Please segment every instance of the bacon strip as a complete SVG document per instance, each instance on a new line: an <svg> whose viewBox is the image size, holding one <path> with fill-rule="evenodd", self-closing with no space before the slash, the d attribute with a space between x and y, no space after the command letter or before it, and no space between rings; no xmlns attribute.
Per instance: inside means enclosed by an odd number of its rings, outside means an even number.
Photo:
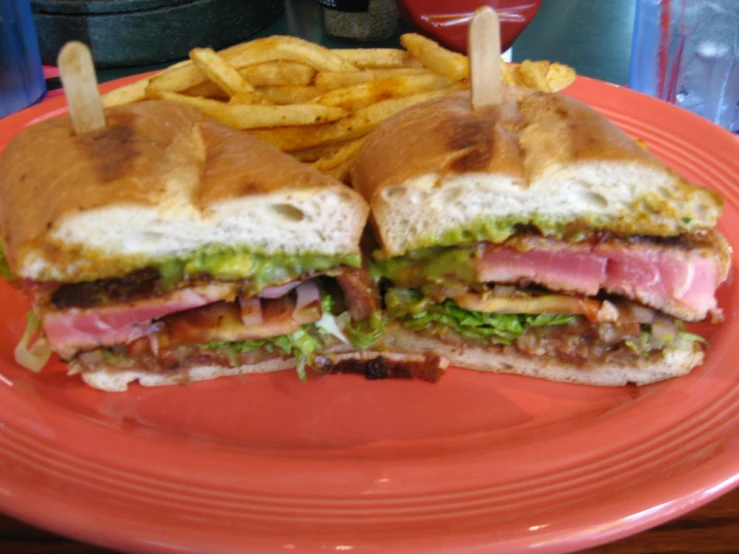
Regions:
<svg viewBox="0 0 739 554"><path fill-rule="evenodd" d="M380 309L380 299L369 271L365 269L347 269L338 274L336 278L344 293L346 303L351 316L353 320L358 321L364 320L370 317L372 313Z"/></svg>

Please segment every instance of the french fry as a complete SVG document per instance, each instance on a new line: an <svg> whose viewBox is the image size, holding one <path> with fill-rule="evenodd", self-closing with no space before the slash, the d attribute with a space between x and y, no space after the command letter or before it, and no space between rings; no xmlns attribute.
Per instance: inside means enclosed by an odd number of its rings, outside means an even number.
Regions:
<svg viewBox="0 0 739 554"><path fill-rule="evenodd" d="M351 141L346 141L310 147L308 148L292 151L291 155L302 162L310 163L314 162L323 157L327 157L332 155L344 145Z"/></svg>
<svg viewBox="0 0 739 554"><path fill-rule="evenodd" d="M105 108L128 104L138 102L146 99L146 89L150 80L146 78L130 84L117 88L102 95L102 99L103 107Z"/></svg>
<svg viewBox="0 0 739 554"><path fill-rule="evenodd" d="M311 164L316 169L320 171L327 172L348 162L352 162L356 156L361 146L364 141L364 137L346 143L340 146L334 151L323 156Z"/></svg>
<svg viewBox="0 0 739 554"><path fill-rule="evenodd" d="M209 48L196 48L189 51L189 56L195 65L206 77L220 88L227 94L231 96L244 92L254 92L254 88L235 68L230 65L218 54L213 50Z"/></svg>
<svg viewBox="0 0 739 554"><path fill-rule="evenodd" d="M151 77L146 90L148 97L156 97L158 92L162 91L175 92L181 92L190 89L207 82L207 77L191 62L188 64L183 64L165 69L164 71Z"/></svg>
<svg viewBox="0 0 739 554"><path fill-rule="evenodd" d="M227 101L230 97L217 85L210 81L206 81L191 88L181 91L184 94L188 96L202 97Z"/></svg>
<svg viewBox="0 0 739 554"><path fill-rule="evenodd" d="M238 68L274 60L289 60L303 63L322 71L349 71L358 70L355 65L343 59L331 50L313 43L295 37L285 36L273 36L254 40L239 46L241 48L231 47L228 52L224 52L224 56L230 64Z"/></svg>
<svg viewBox="0 0 739 554"><path fill-rule="evenodd" d="M522 82L520 79L516 70L516 66L511 65L505 62L501 58L501 73L502 81L505 85L514 86L522 86Z"/></svg>
<svg viewBox="0 0 739 554"><path fill-rule="evenodd" d="M314 103L312 101L319 93L318 89L312 86L294 85L287 85L285 86L273 86L261 87L257 90L264 96L274 103L277 104Z"/></svg>
<svg viewBox="0 0 739 554"><path fill-rule="evenodd" d="M524 86L547 92L551 92L551 88L546 79L546 75L549 68L549 62L533 62L529 60L525 60L517 67L517 71Z"/></svg>
<svg viewBox="0 0 739 554"><path fill-rule="evenodd" d="M303 127L287 127L279 129L258 129L251 131L258 138L283 150L288 152L355 139L365 136L384 120L398 112L412 105L448 94L459 88L453 86L444 89L398 98L393 98L379 102L356 111L334 124Z"/></svg>
<svg viewBox="0 0 739 554"><path fill-rule="evenodd" d="M179 93L164 91L158 91L154 98L182 103L195 107L209 115L212 111L216 111L228 105L224 102L206 98L189 96Z"/></svg>
<svg viewBox="0 0 739 554"><path fill-rule="evenodd" d="M228 101L229 104L257 104L270 105L275 103L268 99L264 95L257 91L246 91L238 93L231 97Z"/></svg>
<svg viewBox="0 0 739 554"><path fill-rule="evenodd" d="M380 79L385 79L395 77L422 75L433 75L433 73L425 68L399 68L395 69L386 69L340 72L318 72L315 77L315 86L320 90L324 91L347 87Z"/></svg>
<svg viewBox="0 0 739 554"><path fill-rule="evenodd" d="M571 67L557 63L552 63L549 67L546 75L546 79L552 91L555 92L562 90L572 84L576 78L576 71Z"/></svg>
<svg viewBox="0 0 739 554"><path fill-rule="evenodd" d="M412 67L421 67L422 65L418 60L402 49L386 48L362 48L358 49L338 49L332 50L345 60L353 64L360 69L382 69Z"/></svg>
<svg viewBox="0 0 739 554"><path fill-rule="evenodd" d="M337 166L323 172L335 178L348 184L348 180L351 169L354 163L354 159L350 159Z"/></svg>
<svg viewBox="0 0 739 554"><path fill-rule="evenodd" d="M177 101L194 106L228 126L238 129L268 128L286 126L309 126L336 121L344 117L345 112L339 108L309 104L297 104L286 106L230 104L212 100L194 97L164 91L159 94L162 99Z"/></svg>
<svg viewBox="0 0 739 554"><path fill-rule="evenodd" d="M385 99L406 96L443 88L448 86L452 83L447 78L435 75L414 75L405 77L398 77L376 80L344 88L331 90L315 98L310 102L330 106L336 106L351 111L364 107Z"/></svg>
<svg viewBox="0 0 739 554"><path fill-rule="evenodd" d="M262 63L283 60L301 62L321 71L357 71L356 66L340 57L328 49L295 37L283 36L271 36L236 45L218 52L230 65L239 69L244 67ZM157 91L181 92L205 82L208 78L192 62L170 67L152 78L146 93L154 97Z"/></svg>
<svg viewBox="0 0 739 554"><path fill-rule="evenodd" d="M311 84L317 71L312 67L303 63L284 60L277 60L245 66L239 69L240 74L244 76L254 87L271 86L301 85L306 86Z"/></svg>
<svg viewBox="0 0 739 554"><path fill-rule="evenodd" d="M457 81L469 78L469 62L466 56L451 51L444 48L434 41L415 33L408 33L401 36L401 43L412 56L416 58L426 67L436 73L444 76L454 81Z"/></svg>

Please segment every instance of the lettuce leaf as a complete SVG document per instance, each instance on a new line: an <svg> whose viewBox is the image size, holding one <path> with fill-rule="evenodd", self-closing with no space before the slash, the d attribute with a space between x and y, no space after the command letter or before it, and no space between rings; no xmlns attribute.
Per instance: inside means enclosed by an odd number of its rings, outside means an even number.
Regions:
<svg viewBox="0 0 739 554"><path fill-rule="evenodd" d="M298 375L302 381L308 379L304 368L314 352L321 348L322 343L316 335L317 330L314 324L306 324L293 333L265 339L260 339L232 342L212 342L203 346L208 349L224 352L235 366L238 355L256 350L263 349L268 352L272 352L278 349L289 355L295 356Z"/></svg>
<svg viewBox="0 0 739 554"><path fill-rule="evenodd" d="M707 344L707 340L703 337L699 335L685 331L685 327L683 322L679 320L676 320L676 325L678 329L678 339L689 342L697 342L704 345Z"/></svg>
<svg viewBox="0 0 739 554"><path fill-rule="evenodd" d="M380 311L373 313L367 320L356 322L349 321L345 327L350 339L351 343L358 348L365 350L373 345L380 338L384 331L387 324L387 320Z"/></svg>
<svg viewBox="0 0 739 554"><path fill-rule="evenodd" d="M41 322L32 311L28 311L26 318L26 327L23 335L19 342L16 346L14 352L14 357L17 363L30 370L37 373L45 366L51 356L52 351L41 329Z"/></svg>
<svg viewBox="0 0 739 554"><path fill-rule="evenodd" d="M15 278L12 273L9 266L7 259L2 241L0 239L0 277L6 280L11 282L15 280Z"/></svg>
<svg viewBox="0 0 739 554"><path fill-rule="evenodd" d="M387 291L385 298L388 314L391 318L401 320L408 330L418 331L425 330L438 333L442 333L450 329L464 337L490 343L507 345L522 335L531 327L551 325L563 325L572 321L576 316L568 314L509 314L476 312L461 308L453 300L447 299L440 303L436 303L425 297L415 289L394 289Z"/></svg>

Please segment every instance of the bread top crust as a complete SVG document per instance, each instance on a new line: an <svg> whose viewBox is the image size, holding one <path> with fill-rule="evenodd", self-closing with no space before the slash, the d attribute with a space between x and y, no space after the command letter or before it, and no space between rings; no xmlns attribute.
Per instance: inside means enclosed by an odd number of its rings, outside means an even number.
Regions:
<svg viewBox="0 0 739 554"><path fill-rule="evenodd" d="M588 106L566 96L523 89L504 87L503 105L472 110L468 91L415 105L387 120L365 140L352 171L352 185L369 201L383 189L435 170L443 177L468 173L494 173L521 180L518 186L525 187L552 166L588 160L633 161L653 167L664 168L663 164L649 154L618 128Z"/></svg>
<svg viewBox="0 0 739 554"><path fill-rule="evenodd" d="M255 202L267 202L272 196L308 198L315 193L336 198L338 203L360 214L351 223L357 244L347 250L358 251L358 238L365 223L368 209L362 197L338 181L304 164L247 134L222 125L189 106L163 101L148 101L105 110L107 129L79 136L75 135L68 117L47 120L25 129L11 143L0 158L0 234L11 270L29 278L42 273L65 279L66 270L47 271L49 265L69 266L92 252L104 264L106 257L137 252L121 252L121 245L95 244L86 240L100 224L75 230L80 220L98 215L98 221L105 219L106 210L124 209L131 217L157 221L168 234L167 220L176 223L181 230L188 220L205 236L209 227L228 217L232 226L239 216L235 204L241 208L253 198ZM33 263L44 268L31 270ZM71 234L82 240L69 240Z"/></svg>
<svg viewBox="0 0 739 554"><path fill-rule="evenodd" d="M208 151L204 174L198 196L198 202L202 209L217 203L252 195L261 195L288 189L301 190L334 188L338 191L345 191L353 197L358 196L353 191L335 179L309 166L244 132L234 130L210 119L204 119L200 127Z"/></svg>
<svg viewBox="0 0 739 554"><path fill-rule="evenodd" d="M387 120L364 141L352 171L352 184L370 203L373 220L386 254L395 255L427 246L456 244L458 240L505 240L517 225L534 226L547 236L567 236L603 230L622 236L639 235L670 236L714 227L722 209L722 199L713 191L687 182L593 109L567 96L506 87L501 107L472 110L468 92L415 105Z"/></svg>
<svg viewBox="0 0 739 554"><path fill-rule="evenodd" d="M471 172L498 173L516 180L524 179L525 174L516 136L520 121L520 114L515 97L507 94L501 106L472 111L467 93L437 99L410 107L387 121L367 137L352 170L352 185L369 201L384 188L393 186L433 170L443 175Z"/></svg>
<svg viewBox="0 0 739 554"><path fill-rule="evenodd" d="M205 146L198 130L201 117L198 111L163 102L145 102L105 111L107 126L104 130L79 136L75 135L69 117L50 119L24 129L10 144L0 158L0 229L11 265L23 247L43 241L48 232L67 216L113 204L157 205L165 199L167 177L174 170L193 187L203 170L205 159Z"/></svg>

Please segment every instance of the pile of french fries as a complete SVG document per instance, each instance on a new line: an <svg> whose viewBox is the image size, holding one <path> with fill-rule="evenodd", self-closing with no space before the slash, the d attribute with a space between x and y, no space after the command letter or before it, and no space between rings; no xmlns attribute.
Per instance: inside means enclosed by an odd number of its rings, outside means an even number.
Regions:
<svg viewBox="0 0 739 554"><path fill-rule="evenodd" d="M466 56L447 50L430 39L412 33L401 36L402 49L329 49L294 37L274 36L239 44L217 52L208 48L194 48L188 59L152 76L103 94L103 106L110 107L151 99L164 99L192 105L229 126L246 131L326 173L345 180L364 137L386 119L411 105L469 88L469 62ZM563 89L574 81L576 72L570 67L545 61L525 61L518 65L502 64L503 83L553 92Z"/></svg>

